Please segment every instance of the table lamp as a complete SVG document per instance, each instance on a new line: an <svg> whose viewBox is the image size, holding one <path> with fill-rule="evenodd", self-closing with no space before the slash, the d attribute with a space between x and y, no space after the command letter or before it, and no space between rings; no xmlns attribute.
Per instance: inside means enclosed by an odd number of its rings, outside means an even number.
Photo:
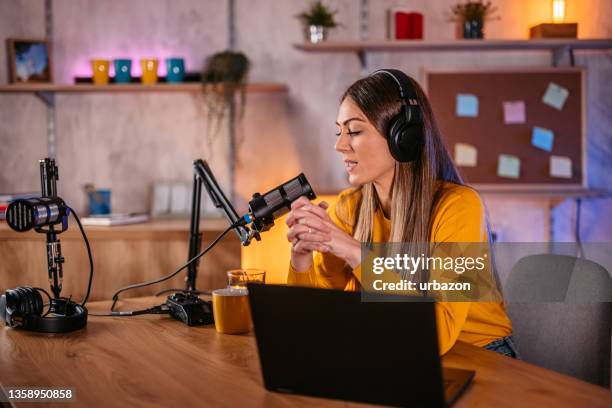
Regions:
<svg viewBox="0 0 612 408"><path fill-rule="evenodd" d="M566 0L551 0L551 11L552 23L544 23L530 28L530 38L577 38L577 23L565 23Z"/></svg>

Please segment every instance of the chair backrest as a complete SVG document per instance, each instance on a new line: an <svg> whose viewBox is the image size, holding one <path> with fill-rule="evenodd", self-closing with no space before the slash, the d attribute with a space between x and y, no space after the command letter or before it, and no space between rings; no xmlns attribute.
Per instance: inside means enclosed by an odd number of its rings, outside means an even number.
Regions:
<svg viewBox="0 0 612 408"><path fill-rule="evenodd" d="M611 325L612 305L609 301L612 297L612 280L608 271L600 265L594 262L565 255L544 254L528 256L520 259L514 267L503 288L505 296L508 302L507 309L513 324L514 335L521 357L526 361L606 387L610 386L611 342L610 329Z"/></svg>

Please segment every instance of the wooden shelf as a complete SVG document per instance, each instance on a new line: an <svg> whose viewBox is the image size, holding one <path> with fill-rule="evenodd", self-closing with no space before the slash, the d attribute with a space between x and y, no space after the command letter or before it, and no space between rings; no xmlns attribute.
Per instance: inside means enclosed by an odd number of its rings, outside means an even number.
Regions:
<svg viewBox="0 0 612 408"><path fill-rule="evenodd" d="M603 50L612 49L612 39L543 39L521 40L474 40L431 41L425 40L401 40L365 41L326 42L315 44L306 43L294 44L294 48L309 52L354 52L377 51L445 51L510 50L547 50L570 49L578 50L595 49Z"/></svg>
<svg viewBox="0 0 612 408"><path fill-rule="evenodd" d="M105 85L83 84L64 84L42 83L37 84L21 83L14 84L0 85L0 93L38 93L42 92L55 93L78 93L97 92L101 93L116 92L202 92L202 85L199 83L180 83L176 84L160 83L151 85L133 84L111 84ZM288 91L288 85L280 83L252 83L247 85L246 91L250 93L283 93Z"/></svg>

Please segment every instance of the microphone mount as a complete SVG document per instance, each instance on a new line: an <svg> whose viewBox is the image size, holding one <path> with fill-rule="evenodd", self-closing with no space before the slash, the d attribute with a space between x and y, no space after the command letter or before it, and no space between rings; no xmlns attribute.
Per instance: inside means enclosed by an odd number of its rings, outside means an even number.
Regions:
<svg viewBox="0 0 612 408"><path fill-rule="evenodd" d="M63 264L65 260L61 253L61 245L57 235L67 230L68 226L67 221L69 211L66 211L66 215L62 218L62 230L56 231L53 224L49 225L47 230L38 227L36 231L46 233L48 272L51 288L55 298L59 298L63 284ZM59 177L59 171L54 159L48 158L39 161L40 167L41 187L42 197L57 197L57 187L56 182Z"/></svg>

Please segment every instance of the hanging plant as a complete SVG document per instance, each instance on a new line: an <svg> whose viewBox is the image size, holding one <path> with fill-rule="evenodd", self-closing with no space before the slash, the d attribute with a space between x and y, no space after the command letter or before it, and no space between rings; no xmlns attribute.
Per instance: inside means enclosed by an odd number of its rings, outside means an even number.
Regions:
<svg viewBox="0 0 612 408"><path fill-rule="evenodd" d="M239 111L240 109L239 119L243 117L245 109L247 79L250 66L250 62L247 56L240 52L234 52L228 50L214 54L207 59L202 75L203 95L207 113L207 134L209 138L209 145L212 144L212 140L219 131L222 123L230 109L231 104L235 102L237 92L240 98Z"/></svg>

